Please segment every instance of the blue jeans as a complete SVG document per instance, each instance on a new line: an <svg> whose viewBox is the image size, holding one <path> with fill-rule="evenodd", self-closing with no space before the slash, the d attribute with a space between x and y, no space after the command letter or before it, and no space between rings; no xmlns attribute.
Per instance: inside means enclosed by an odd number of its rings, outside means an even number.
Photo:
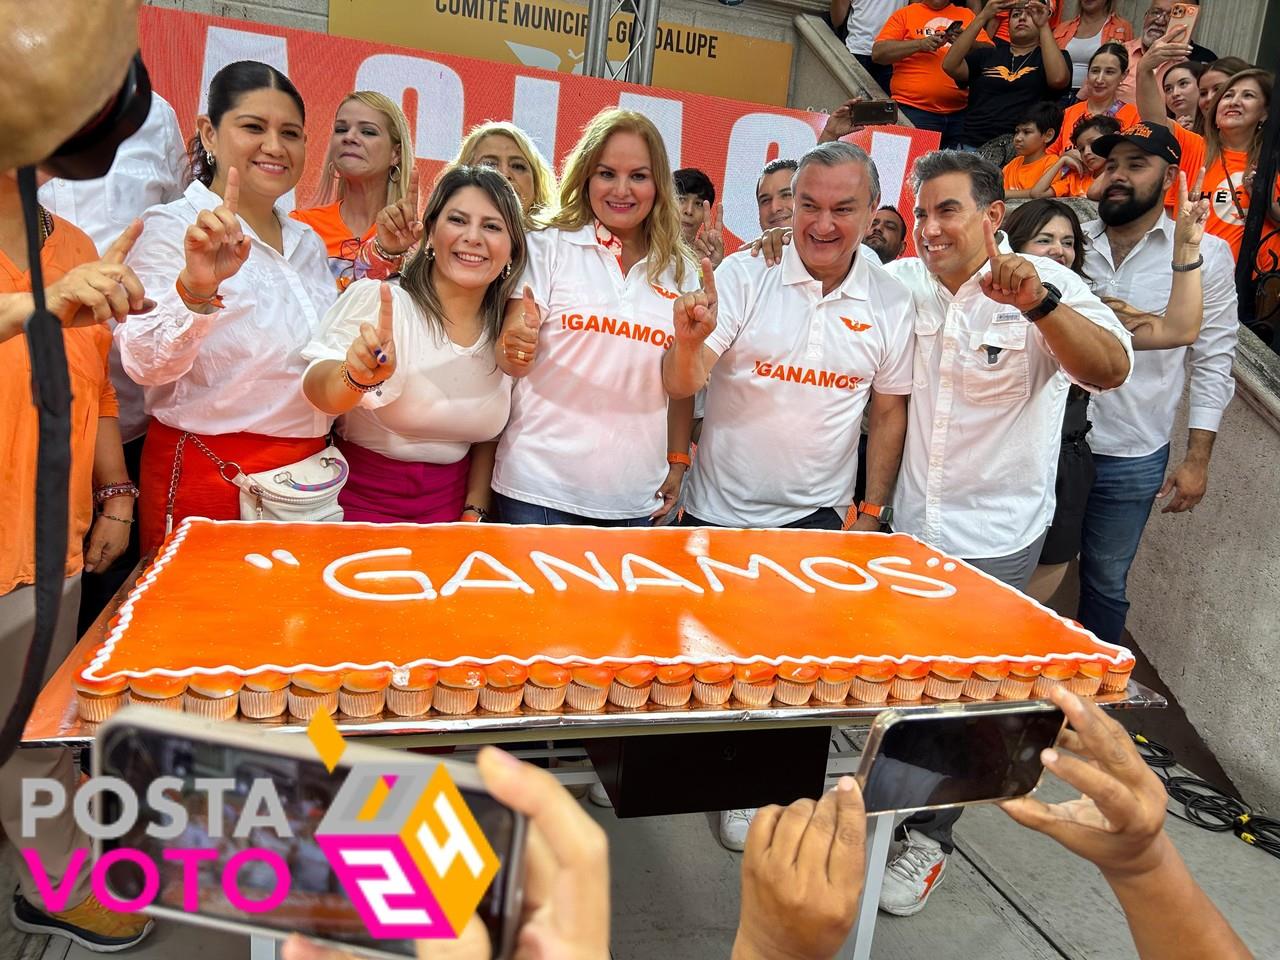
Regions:
<svg viewBox="0 0 1280 960"><path fill-rule="evenodd" d="M957 149L961 147L960 139L964 126L964 110L948 114L935 113L899 103L899 111L915 128L937 132L941 134L940 149Z"/></svg>
<svg viewBox="0 0 1280 960"><path fill-rule="evenodd" d="M652 525L648 516L623 519L602 519L578 515L510 498L495 492L494 497L500 521L511 524L554 525L585 525L605 527L647 527Z"/></svg>
<svg viewBox="0 0 1280 960"><path fill-rule="evenodd" d="M1151 454L1141 457L1119 457L1094 454L1096 476L1088 497L1084 518L1080 562L1080 598L1077 619L1106 643L1120 643L1130 602L1126 598L1127 577L1156 495L1163 483L1170 450L1167 445Z"/></svg>

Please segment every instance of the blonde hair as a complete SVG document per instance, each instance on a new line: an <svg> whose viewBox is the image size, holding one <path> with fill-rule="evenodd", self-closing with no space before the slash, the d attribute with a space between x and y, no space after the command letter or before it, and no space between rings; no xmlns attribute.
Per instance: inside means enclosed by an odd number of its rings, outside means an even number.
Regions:
<svg viewBox="0 0 1280 960"><path fill-rule="evenodd" d="M1227 92L1246 80L1253 80L1261 91L1266 109L1270 112L1273 89L1273 77L1269 71L1258 68L1251 68L1232 75L1224 84L1212 102L1208 112L1208 121L1205 133L1206 149L1206 169L1222 158L1224 149L1217 123L1217 111ZM1265 125L1265 120L1256 127L1248 152L1248 163L1251 167L1257 165L1261 151L1263 132Z"/></svg>
<svg viewBox="0 0 1280 960"><path fill-rule="evenodd" d="M480 142L487 136L498 135L506 137L514 143L530 166L533 183L533 200L528 209L523 211L526 228L532 227L537 216L554 205L557 188L554 172L551 166L539 151L527 133L513 123L504 121L487 121L472 128L460 144L459 152L444 172L455 167L477 165L477 153Z"/></svg>
<svg viewBox="0 0 1280 960"><path fill-rule="evenodd" d="M647 250L649 280L656 283L669 266L673 269L678 283L683 283L687 269L693 269L695 261L692 251L684 241L672 172L663 140L655 125L641 113L609 107L600 112L586 125L578 142L565 160L561 178L558 209L544 222L547 227L576 230L593 223L596 218L592 210L587 186L608 140L616 133L627 132L640 136L646 143L650 156L650 170L656 193L653 207L643 225Z"/></svg>
<svg viewBox="0 0 1280 960"><path fill-rule="evenodd" d="M403 110L386 96L375 91L354 91L341 101L337 109L349 102L356 101L383 114L387 121L387 132L391 140L393 161L388 176L386 206L401 200L407 194L409 175L414 165L412 136ZM333 147L331 143L321 175L313 205L322 206L345 197L345 182L337 173L333 158Z"/></svg>

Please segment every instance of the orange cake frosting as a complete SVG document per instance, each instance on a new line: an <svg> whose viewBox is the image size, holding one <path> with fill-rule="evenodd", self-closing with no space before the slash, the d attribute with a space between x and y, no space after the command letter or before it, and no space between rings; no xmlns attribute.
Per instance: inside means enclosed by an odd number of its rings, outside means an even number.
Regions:
<svg viewBox="0 0 1280 960"><path fill-rule="evenodd" d="M847 676L871 666L902 678L925 677L935 665L944 678L991 664L1033 678L1047 665L1100 664L1120 676L1133 657L996 580L905 535L822 531L659 528L528 527L466 524L288 524L211 521L192 517L179 526L122 607L104 641L82 673L82 680L186 678L225 672L248 678L269 671L298 675L357 671L437 669L444 684L482 681L488 665L568 665L579 682L607 687L616 669L624 683L638 672L627 665L730 667L722 676L757 683L770 681L781 664L802 683L817 678L794 665L828 666ZM195 628L201 643L187 642Z"/></svg>

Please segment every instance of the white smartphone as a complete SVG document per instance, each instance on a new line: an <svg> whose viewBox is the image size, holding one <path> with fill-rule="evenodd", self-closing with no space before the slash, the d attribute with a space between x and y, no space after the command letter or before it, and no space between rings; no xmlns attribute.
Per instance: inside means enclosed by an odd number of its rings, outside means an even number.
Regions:
<svg viewBox="0 0 1280 960"><path fill-rule="evenodd" d="M884 710L873 722L857 775L868 813L903 812L945 808L1008 799L1032 793L1043 775L1040 751L1055 744L1066 719L1060 709L1047 701L1022 701L1007 703L942 704L928 709Z"/></svg>
<svg viewBox="0 0 1280 960"><path fill-rule="evenodd" d="M173 920L282 939L295 932L337 947L389 958L416 957L414 940L371 934L366 914L357 907L316 837L318 828L353 768L407 772L414 781L431 776L443 764L500 865L475 911L487 929L495 959L511 956L521 907L525 818L488 795L472 764L348 743L332 774L306 736L267 733L246 724L210 722L179 713L133 707L118 712L99 729L93 751L93 776L120 778L137 799L137 814L130 815L115 791L100 792L99 822L111 824L123 816L129 827L120 837L94 840L95 862L115 851L114 862L101 875L107 889L116 899L148 901L143 911ZM385 910L408 910L413 900L393 865L389 874L361 881L361 888L380 898ZM281 896L280 871L256 860L265 849L288 865L287 891ZM217 849L206 861L187 865L174 860L182 849ZM277 896L281 900L264 912L247 912L243 901L271 902ZM283 833L268 822L273 812L289 824ZM226 869L229 859L250 850L236 871ZM234 871L238 894L230 896L225 877ZM163 790L151 786L160 777L172 778ZM448 851L454 839L450 834L435 852ZM139 862L139 854L157 866L154 872ZM152 834L157 830L177 836L162 840ZM365 818L368 810L352 811L355 819ZM387 776L390 791L397 780Z"/></svg>

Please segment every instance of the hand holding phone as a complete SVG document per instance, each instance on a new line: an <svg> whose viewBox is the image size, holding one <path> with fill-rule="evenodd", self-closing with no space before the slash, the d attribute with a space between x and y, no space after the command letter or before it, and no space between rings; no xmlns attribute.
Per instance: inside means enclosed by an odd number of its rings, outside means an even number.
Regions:
<svg viewBox="0 0 1280 960"><path fill-rule="evenodd" d="M1173 4L1170 14L1169 23L1164 38L1171 39L1178 31L1180 41L1190 43L1193 30L1201 8L1197 4L1178 2Z"/></svg>

